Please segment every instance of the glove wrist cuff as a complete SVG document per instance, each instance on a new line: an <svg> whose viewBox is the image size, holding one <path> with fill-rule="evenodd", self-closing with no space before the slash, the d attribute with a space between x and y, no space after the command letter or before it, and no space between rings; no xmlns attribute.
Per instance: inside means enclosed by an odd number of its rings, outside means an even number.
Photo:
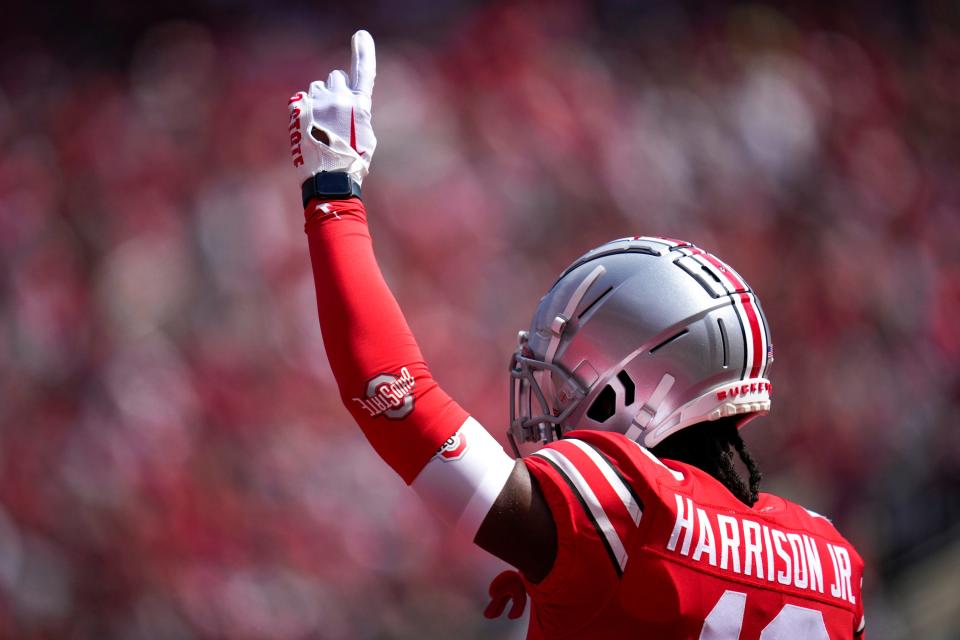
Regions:
<svg viewBox="0 0 960 640"><path fill-rule="evenodd" d="M352 197L362 198L360 184L348 174L343 172L332 172L322 171L308 178L302 185L302 200L305 209L312 198L320 198L328 200L348 199Z"/></svg>

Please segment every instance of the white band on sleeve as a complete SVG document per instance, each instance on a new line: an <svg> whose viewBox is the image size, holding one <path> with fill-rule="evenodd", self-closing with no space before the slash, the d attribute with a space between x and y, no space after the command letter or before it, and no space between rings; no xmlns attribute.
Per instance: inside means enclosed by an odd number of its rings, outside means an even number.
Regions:
<svg viewBox="0 0 960 640"><path fill-rule="evenodd" d="M413 481L412 486L421 499L445 521L472 539L506 483L514 468L515 461L507 455L497 441L473 417L468 417L458 431L445 442L430 461Z"/></svg>

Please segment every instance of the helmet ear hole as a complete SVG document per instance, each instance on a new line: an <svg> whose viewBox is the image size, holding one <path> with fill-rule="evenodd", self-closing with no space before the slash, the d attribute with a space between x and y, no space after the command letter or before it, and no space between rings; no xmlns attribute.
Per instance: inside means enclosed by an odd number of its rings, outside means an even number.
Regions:
<svg viewBox="0 0 960 640"><path fill-rule="evenodd" d="M587 412L587 417L596 422L602 423L612 417L616 412L616 394L613 388L608 384L601 391L591 405Z"/></svg>
<svg viewBox="0 0 960 640"><path fill-rule="evenodd" d="M623 386L625 395L624 400L624 406L629 406L633 404L635 399L635 386L632 380L625 370L621 370L617 375L618 379Z"/></svg>

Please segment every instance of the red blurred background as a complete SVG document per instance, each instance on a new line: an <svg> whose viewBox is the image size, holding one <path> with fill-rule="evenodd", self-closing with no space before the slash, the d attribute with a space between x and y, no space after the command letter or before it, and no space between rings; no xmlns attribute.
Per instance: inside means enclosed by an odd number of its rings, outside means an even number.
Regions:
<svg viewBox="0 0 960 640"><path fill-rule="evenodd" d="M0 59L0 638L522 638L523 624L484 621L485 587L500 565L447 533L370 450L339 403L320 342L296 180L285 137L287 96L348 62L350 33L366 26L379 42L373 122L381 144L364 190L381 263L441 384L500 438L506 425L507 361L516 336L559 271L590 246L624 235L657 234L693 240L731 262L758 290L771 326L776 352L774 410L744 432L766 475L764 487L830 516L867 559L867 615L871 638L957 638L960 625L960 221L960 8L953 2L802 3L789 6L698 2L377 2L361 7L212 0L178 7L103 0L74 7L30 5L4 8Z"/></svg>

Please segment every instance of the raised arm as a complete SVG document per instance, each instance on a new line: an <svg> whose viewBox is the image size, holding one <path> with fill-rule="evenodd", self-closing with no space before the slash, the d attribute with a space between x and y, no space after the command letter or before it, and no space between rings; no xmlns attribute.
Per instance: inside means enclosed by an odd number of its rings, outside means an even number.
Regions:
<svg viewBox="0 0 960 640"><path fill-rule="evenodd" d="M344 403L378 454L441 516L487 550L521 569L534 580L544 576L553 562L555 539L552 519L543 498L522 461L513 461L490 435L436 384L396 301L384 281L374 254L364 206L358 195L376 146L370 115L375 66L373 39L361 30L353 36L351 74L334 70L325 82L312 82L309 91L295 94L289 102L291 152L303 186L307 234L317 294L319 317L325 348Z"/></svg>

